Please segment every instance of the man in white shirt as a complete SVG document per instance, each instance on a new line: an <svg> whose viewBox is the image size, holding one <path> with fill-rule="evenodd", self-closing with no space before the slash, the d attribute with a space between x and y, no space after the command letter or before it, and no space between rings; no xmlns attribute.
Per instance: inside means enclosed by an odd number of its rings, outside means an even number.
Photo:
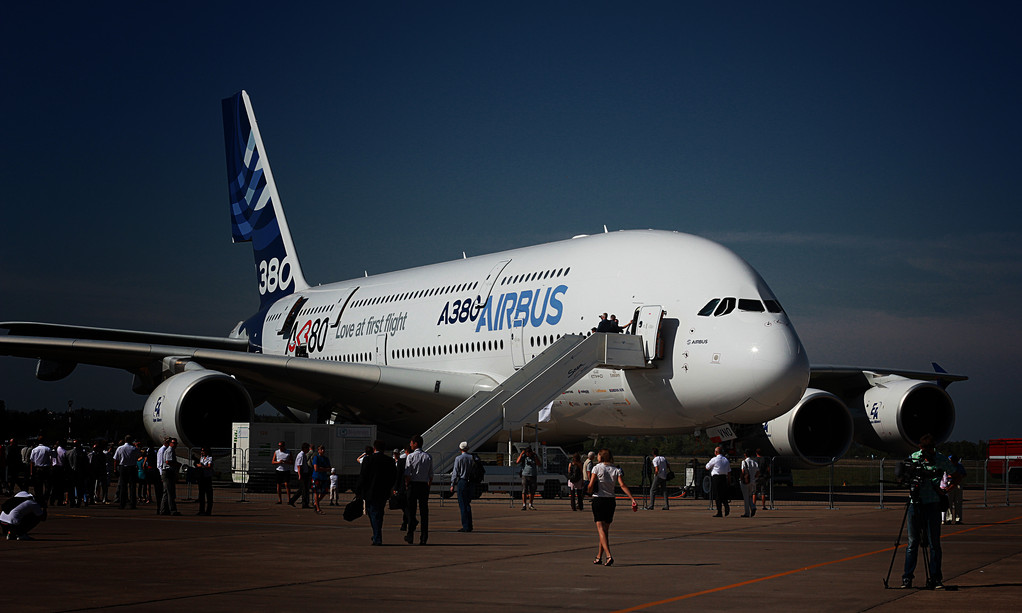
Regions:
<svg viewBox="0 0 1022 613"><path fill-rule="evenodd" d="M586 459L583 464L583 482L587 484L591 481L592 467L596 464L597 454L593 451L589 451ZM585 495L585 489L583 489L583 499Z"/></svg>
<svg viewBox="0 0 1022 613"><path fill-rule="evenodd" d="M130 503L130 508L134 510L137 506L137 463L140 453L133 443L133 439L130 435L125 437L124 444L117 448L113 456L118 475L118 492L119 507L123 510Z"/></svg>
<svg viewBox="0 0 1022 613"><path fill-rule="evenodd" d="M740 486L744 501L745 507L742 517L749 517L754 516L756 512L756 508L752 498L759 469L758 464L751 454L747 448L741 466L742 473Z"/></svg>
<svg viewBox="0 0 1022 613"><path fill-rule="evenodd" d="M730 510L729 505L728 490L730 475L730 462L724 454L721 447L717 446L715 449L715 457L706 464L706 469L711 472L711 495L715 501L717 511L714 517L721 517L729 515Z"/></svg>
<svg viewBox="0 0 1022 613"><path fill-rule="evenodd" d="M420 545L426 545L428 538L428 521L429 517L428 500L429 492L434 475L431 456L422 450L423 440L420 435L416 435L411 438L410 445L412 452L407 456L404 476L406 485L407 497L406 517L407 521L407 529L405 540L409 544L413 543L415 530L418 524L416 517L417 506L421 520Z"/></svg>
<svg viewBox="0 0 1022 613"><path fill-rule="evenodd" d="M50 477L52 469L53 460L52 451L49 446L45 445L40 437L38 444L31 451L29 457L29 466L30 480L35 490L35 496L37 503L46 506L50 495L51 489Z"/></svg>
<svg viewBox="0 0 1022 613"><path fill-rule="evenodd" d="M282 498L281 485L285 486L288 500L291 496L289 481L291 469L289 465L292 464L290 452L286 448L286 444L283 440L278 443L278 449L274 451L271 461L275 469L276 481L276 488L278 496L278 504L282 504Z"/></svg>
<svg viewBox="0 0 1022 613"><path fill-rule="evenodd" d="M311 471L308 466L307 454L312 454L311 445L306 442L301 445L301 451L297 454L294 464L294 471L299 481L297 490L289 499L289 505L294 506L295 501L301 496L303 504L301 508L310 508L309 499L311 483Z"/></svg>
<svg viewBox="0 0 1022 613"><path fill-rule="evenodd" d="M669 469L669 464L665 457L659 453L659 449L655 448L652 451L653 480L650 489L650 501L646 509L651 511L655 506L655 500L658 492L662 492L664 499L664 503L663 510L669 510L669 499L667 495L667 473Z"/></svg>
<svg viewBox="0 0 1022 613"><path fill-rule="evenodd" d="M164 491L160 506L161 515L181 516L176 506L176 487L179 465L176 454L177 439L171 438L167 442L162 454L158 456L158 460Z"/></svg>
<svg viewBox="0 0 1022 613"><path fill-rule="evenodd" d="M171 437L164 437L163 443L156 453L156 462L158 471L162 476L163 468L163 456L165 452L168 447Z"/></svg>

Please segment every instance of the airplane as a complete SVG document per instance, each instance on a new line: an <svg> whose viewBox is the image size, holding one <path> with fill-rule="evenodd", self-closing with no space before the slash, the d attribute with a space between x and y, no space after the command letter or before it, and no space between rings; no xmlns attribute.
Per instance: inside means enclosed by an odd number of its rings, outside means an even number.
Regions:
<svg viewBox="0 0 1022 613"><path fill-rule="evenodd" d="M569 378L535 396L550 402L530 409L531 423L547 442L580 442L594 436L705 433L715 440L737 440L806 466L823 466L846 454L853 439L878 449L899 452L915 449L924 432L946 441L955 425L955 407L945 388L968 377L946 373L934 363L934 372L822 365L813 365L781 303L753 267L726 247L701 237L673 231L629 230L577 236L560 241L314 286L304 278L247 92L242 91L222 101L233 242L251 242L259 307L223 338L31 322L1 322L0 354L38 359L36 377L47 382L67 377L79 363L118 368L134 373L133 390L148 397L142 413L146 430L154 440L173 435L186 447L227 445L231 423L251 421L255 407L265 402L295 421L377 424L380 434L399 444L431 428L473 397L498 392L539 357L562 353L591 337L610 335L591 332L599 312L618 312L633 320L615 342L638 338L642 359L629 369L602 362L592 368L575 366ZM605 262L623 259L639 264L625 270L608 267ZM481 441L512 436L486 430Z"/></svg>

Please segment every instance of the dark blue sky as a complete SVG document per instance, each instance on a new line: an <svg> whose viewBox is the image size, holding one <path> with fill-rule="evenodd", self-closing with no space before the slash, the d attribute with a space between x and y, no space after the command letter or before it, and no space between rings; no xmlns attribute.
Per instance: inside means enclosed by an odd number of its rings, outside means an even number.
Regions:
<svg viewBox="0 0 1022 613"><path fill-rule="evenodd" d="M1013 3L674 3L340 3L292 10L274 2L5 7L0 19L3 222L0 226L0 320L36 320L222 335L257 305L248 246L231 246L219 99L245 88L252 99L306 275L313 284L417 265L611 229L660 228L701 234L733 248L757 268L785 304L814 362L927 369L933 360L972 379L949 388L958 405L957 440L1022 435L1014 371L1015 348L1022 339L1022 235L1018 170L1022 161L1022 10ZM85 368L59 384L35 382L31 362L0 358L0 397L15 409L75 406L139 408L128 374ZM611 254L609 266L628 268L629 254Z"/></svg>

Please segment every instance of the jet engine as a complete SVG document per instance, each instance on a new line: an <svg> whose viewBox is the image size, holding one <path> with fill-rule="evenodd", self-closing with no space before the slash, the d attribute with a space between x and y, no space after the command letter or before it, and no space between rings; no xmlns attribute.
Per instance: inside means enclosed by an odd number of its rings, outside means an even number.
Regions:
<svg viewBox="0 0 1022 613"><path fill-rule="evenodd" d="M808 388L796 406L779 417L765 423L761 432L749 437L743 437L745 446L762 447L765 455L784 456L791 458L788 464L793 467L813 468L827 465L846 453L851 443L854 429L853 420L848 408L837 396L821 390Z"/></svg>
<svg viewBox="0 0 1022 613"><path fill-rule="evenodd" d="M204 369L194 369L170 377L161 383L148 398L143 409L143 420L147 432L153 441L161 441L168 436L176 438L181 447L226 447L230 444L231 423L251 421L253 416L253 405L247 390L233 378L220 372Z"/></svg>
<svg viewBox="0 0 1022 613"><path fill-rule="evenodd" d="M873 386L858 397L852 406L859 410L856 419L856 440L865 445L893 453L907 453L918 449L919 439L926 433L932 434L938 444L949 439L955 423L955 411L953 401L941 386L932 382L909 379L894 375L877 377L871 382Z"/></svg>

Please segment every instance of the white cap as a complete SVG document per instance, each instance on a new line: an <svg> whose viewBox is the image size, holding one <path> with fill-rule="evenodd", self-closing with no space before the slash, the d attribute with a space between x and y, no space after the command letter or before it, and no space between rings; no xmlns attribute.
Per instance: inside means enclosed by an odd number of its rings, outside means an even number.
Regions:
<svg viewBox="0 0 1022 613"><path fill-rule="evenodd" d="M30 492L26 491L20 491L13 497L18 498L32 498L33 496Z"/></svg>
<svg viewBox="0 0 1022 613"><path fill-rule="evenodd" d="M465 441L464 441L460 443L459 448L461 450L467 450L469 446L467 442Z"/></svg>

